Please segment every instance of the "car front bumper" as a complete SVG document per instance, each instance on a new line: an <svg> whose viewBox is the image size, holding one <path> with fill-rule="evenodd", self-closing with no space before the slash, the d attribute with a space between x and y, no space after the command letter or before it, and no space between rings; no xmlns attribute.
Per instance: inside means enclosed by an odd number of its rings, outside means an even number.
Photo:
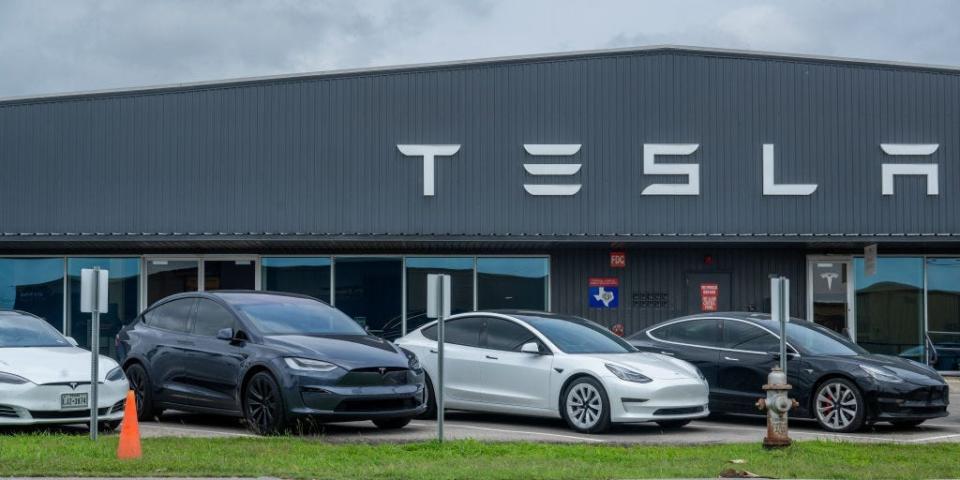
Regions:
<svg viewBox="0 0 960 480"><path fill-rule="evenodd" d="M705 382L694 379L656 380L649 383L626 382L616 377L604 377L603 379L611 407L611 421L615 423L631 423L693 419L709 416L708 399L708 386Z"/></svg>
<svg viewBox="0 0 960 480"><path fill-rule="evenodd" d="M339 421L368 420L384 418L414 417L427 410L427 398L423 374L416 374L411 371L399 384L389 385L375 385L369 384L345 385L342 378L333 381L322 376L308 375L293 375L285 395L289 411L293 416L308 417L323 421Z"/></svg>
<svg viewBox="0 0 960 480"><path fill-rule="evenodd" d="M872 420L881 421L899 421L922 420L948 416L949 394L949 387L945 385L922 386L905 382L901 384L888 384L880 386L867 393L868 406Z"/></svg>
<svg viewBox="0 0 960 480"><path fill-rule="evenodd" d="M61 409L61 394L87 393L89 401L90 384L77 384L74 389L68 384L40 384L26 383L15 385L4 384L0 392L0 425L7 426L46 424L67 424L88 423L90 419L90 408L68 409ZM98 389L98 419L103 422L118 421L123 418L124 403L129 386L125 380L101 383Z"/></svg>

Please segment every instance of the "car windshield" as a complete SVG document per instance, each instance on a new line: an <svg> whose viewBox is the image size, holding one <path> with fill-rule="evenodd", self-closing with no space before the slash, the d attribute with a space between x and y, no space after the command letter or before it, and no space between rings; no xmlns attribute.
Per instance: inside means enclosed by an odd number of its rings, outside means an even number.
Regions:
<svg viewBox="0 0 960 480"><path fill-rule="evenodd" d="M824 327L804 321L793 321L787 324L787 329L789 342L796 348L813 355L830 355L847 356L864 355L868 352L844 337Z"/></svg>
<svg viewBox="0 0 960 480"><path fill-rule="evenodd" d="M533 316L519 316L525 321L545 336L563 352L573 354L629 353L637 351L633 346L600 325L588 320L574 317L556 318L549 318Z"/></svg>
<svg viewBox="0 0 960 480"><path fill-rule="evenodd" d="M30 316L19 314L1 313L0 318L0 348L39 347L70 347L73 345L55 329L44 320Z"/></svg>
<svg viewBox="0 0 960 480"><path fill-rule="evenodd" d="M338 335L367 335L366 331L355 321L340 311L316 300L297 297L258 295L248 295L233 300L227 295L223 296L250 322L264 335L308 335L315 336Z"/></svg>

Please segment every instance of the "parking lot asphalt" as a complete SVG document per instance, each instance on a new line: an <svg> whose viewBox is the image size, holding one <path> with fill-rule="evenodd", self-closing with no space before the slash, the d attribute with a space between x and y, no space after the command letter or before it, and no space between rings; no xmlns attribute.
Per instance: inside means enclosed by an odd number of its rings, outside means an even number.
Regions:
<svg viewBox="0 0 960 480"><path fill-rule="evenodd" d="M521 441L611 444L704 444L760 441L765 433L765 419L759 416L711 416L678 429L663 429L654 423L644 424L615 425L610 432L600 435L580 434L568 429L563 420L449 411L445 423L445 439L473 439L485 441ZM950 416L929 421L918 427L900 428L883 423L868 427L858 433L834 434L820 430L813 421L791 420L790 433L794 440L818 439L863 442L918 443L939 442L960 442L960 382L951 381L951 397ZM436 421L415 420L404 429L382 432L370 422L356 422L320 425L297 433L306 438L330 442L402 442L432 440L436 438ZM157 421L141 422L140 428L142 437L257 437L247 431L240 419L175 412L168 412ZM58 428L59 432L84 434L85 430L78 427Z"/></svg>
<svg viewBox="0 0 960 480"><path fill-rule="evenodd" d="M760 441L765 433L765 419L759 416L714 416L694 422L682 428L666 430L653 423L646 424L616 425L610 432L600 435L579 434L567 428L562 420L450 411L446 414L445 437L449 439L472 439L488 441L518 441L641 444L704 444ZM868 427L859 432L848 434L832 434L819 429L813 421L792 420L790 433L794 440L819 439L864 442L920 443L935 442L960 442L960 382L951 382L951 397L950 416L929 421L918 427L900 428L883 423ZM357 422L322 425L300 433L306 437L331 442L393 442L430 440L436 438L436 421L415 420L404 429L393 431L380 431L370 422ZM169 413L159 420L140 424L143 437L170 436L230 437L252 437L239 420L227 418L179 413Z"/></svg>

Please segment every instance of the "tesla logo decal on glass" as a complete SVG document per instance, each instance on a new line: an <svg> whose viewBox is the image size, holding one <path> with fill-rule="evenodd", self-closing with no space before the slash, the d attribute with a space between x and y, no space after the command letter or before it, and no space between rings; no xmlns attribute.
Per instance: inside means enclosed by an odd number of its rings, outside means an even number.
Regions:
<svg viewBox="0 0 960 480"><path fill-rule="evenodd" d="M834 272L828 272L820 274L821 278L825 279L827 283L828 289L828 290L832 290L832 284L833 280L839 277L839 274Z"/></svg>

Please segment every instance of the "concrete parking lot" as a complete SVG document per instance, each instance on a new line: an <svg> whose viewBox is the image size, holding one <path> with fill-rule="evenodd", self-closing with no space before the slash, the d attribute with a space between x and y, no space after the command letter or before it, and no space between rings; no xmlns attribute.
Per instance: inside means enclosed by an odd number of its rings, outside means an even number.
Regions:
<svg viewBox="0 0 960 480"><path fill-rule="evenodd" d="M665 430L654 424L620 425L605 435L582 435L568 429L562 420L543 419L462 412L448 412L445 431L447 439L473 439L491 441L526 441L639 444L680 444L725 443L759 441L765 433L765 419L758 417L716 416L694 422L680 429ZM928 442L960 442L960 382L952 382L950 416L930 421L916 428L899 428L886 424L879 424L853 434L832 434L822 431L813 422L797 420L791 421L791 435L796 440L822 439L867 442L923 443ZM368 442L428 440L436 438L436 422L416 420L400 431L380 431L369 422L358 422L326 425L304 432L304 436L331 442ZM141 431L144 436L251 436L239 420L190 414L169 413L158 422L141 423Z"/></svg>

